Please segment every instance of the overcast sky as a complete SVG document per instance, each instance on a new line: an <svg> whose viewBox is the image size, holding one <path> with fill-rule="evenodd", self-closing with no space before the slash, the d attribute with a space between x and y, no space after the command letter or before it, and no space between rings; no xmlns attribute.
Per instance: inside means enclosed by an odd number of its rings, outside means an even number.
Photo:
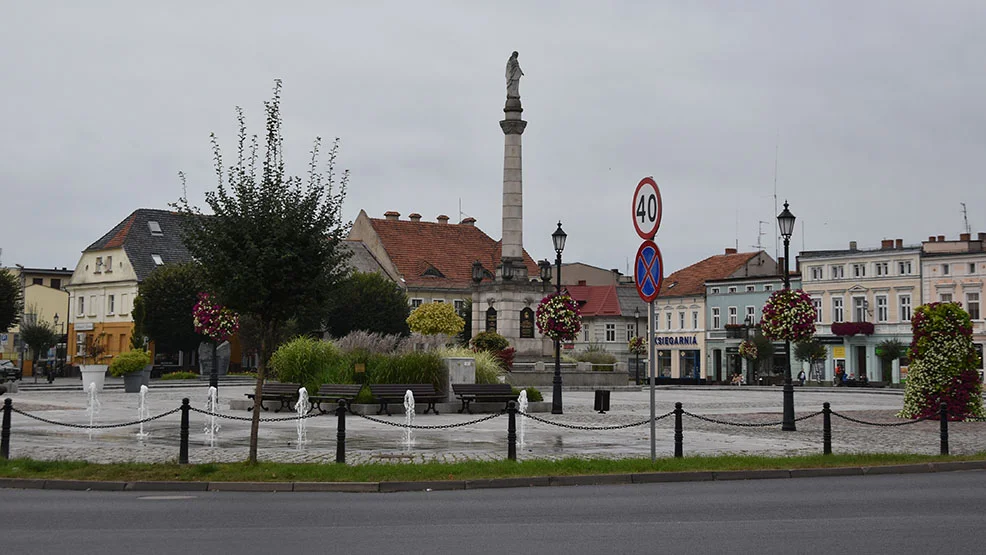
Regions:
<svg viewBox="0 0 986 555"><path fill-rule="evenodd" d="M814 249L878 246L882 238L900 238L913 245L933 234L956 238L964 229L961 203L966 203L971 232L986 231L986 71L986 1L932 1L622 2L575 1L419 2L233 2L55 1L9 2L0 21L0 185L2 189L2 265L75 267L81 251L136 208L165 208L182 194L177 172L186 171L193 205L215 186L208 133L216 132L231 157L236 128L234 105L245 108L250 132L263 132L263 105L276 78L283 79L283 111L290 173L303 174L313 137L342 138L340 165L353 172L344 216L351 221L361 209L378 218L387 210L458 219L460 209L492 237L500 238L505 61L515 49L525 74L520 86L524 109L524 246L534 258L554 257L549 236L560 218L569 237L564 260L626 270L639 244L630 216L631 193L641 177L653 175L661 188L665 215L657 238L668 273L733 245L752 251L763 220L761 243L774 256L776 230L775 175L778 206L787 198L799 219L792 247Z"/></svg>

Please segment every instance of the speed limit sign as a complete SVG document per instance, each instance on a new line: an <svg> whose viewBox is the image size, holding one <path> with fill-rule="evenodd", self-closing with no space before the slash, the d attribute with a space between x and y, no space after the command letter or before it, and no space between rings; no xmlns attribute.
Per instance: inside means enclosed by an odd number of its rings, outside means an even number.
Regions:
<svg viewBox="0 0 986 555"><path fill-rule="evenodd" d="M653 178L645 177L638 184L634 194L632 207L634 226L639 236L645 240L653 239L660 225L662 214L662 202L659 189Z"/></svg>

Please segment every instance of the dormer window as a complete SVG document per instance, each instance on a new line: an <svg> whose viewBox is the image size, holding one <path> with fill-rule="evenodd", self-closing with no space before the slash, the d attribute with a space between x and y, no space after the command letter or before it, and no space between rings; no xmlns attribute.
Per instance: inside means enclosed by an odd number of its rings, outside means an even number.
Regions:
<svg viewBox="0 0 986 555"><path fill-rule="evenodd" d="M164 264L164 262L160 254L151 254L151 257L156 266L160 266Z"/></svg>
<svg viewBox="0 0 986 555"><path fill-rule="evenodd" d="M159 224L159 222L155 221L148 221L148 226L151 236L163 236L163 232Z"/></svg>

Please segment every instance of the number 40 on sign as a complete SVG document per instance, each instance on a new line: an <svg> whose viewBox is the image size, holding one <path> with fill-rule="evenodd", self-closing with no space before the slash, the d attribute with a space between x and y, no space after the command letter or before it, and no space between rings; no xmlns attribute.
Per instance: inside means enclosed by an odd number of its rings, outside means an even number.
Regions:
<svg viewBox="0 0 986 555"><path fill-rule="evenodd" d="M632 207L634 224L636 231L641 238L645 240L653 239L660 225L662 214L662 202L659 189L653 178L645 177L639 183L635 190Z"/></svg>

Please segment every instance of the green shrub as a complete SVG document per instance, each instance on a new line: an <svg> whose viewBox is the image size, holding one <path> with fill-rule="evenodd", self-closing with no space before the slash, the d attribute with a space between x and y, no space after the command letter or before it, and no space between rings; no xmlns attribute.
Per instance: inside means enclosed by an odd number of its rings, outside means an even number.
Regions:
<svg viewBox="0 0 986 555"><path fill-rule="evenodd" d="M501 351L509 347L509 341L504 337L494 331L485 331L475 335L471 341L471 345L476 349L482 351L489 351L494 352Z"/></svg>
<svg viewBox="0 0 986 555"><path fill-rule="evenodd" d="M442 348L438 352L442 358L451 357L466 357L474 359L476 379L476 384L488 384L499 383L499 379L504 373L499 360L494 354L486 351L474 351L465 347L458 346Z"/></svg>
<svg viewBox="0 0 986 555"><path fill-rule="evenodd" d="M616 356L604 350L599 345L590 344L585 351L581 351L575 355L576 360L580 362L587 362L595 365L598 364L613 364L617 362Z"/></svg>
<svg viewBox="0 0 986 555"><path fill-rule="evenodd" d="M425 335L431 335L442 334L452 336L458 334L464 328L465 322L456 312L452 304L444 303L428 303L420 306L414 310L406 320L411 331Z"/></svg>
<svg viewBox="0 0 986 555"><path fill-rule="evenodd" d="M522 391L527 391L528 402L543 402L543 396L539 390L533 387L527 387ZM522 390L512 386L512 393L518 395L519 395Z"/></svg>
<svg viewBox="0 0 986 555"><path fill-rule="evenodd" d="M401 350L406 338L399 335L389 335L361 330L354 330L345 336L334 341L335 345L344 353L358 350L381 354L395 352Z"/></svg>
<svg viewBox="0 0 986 555"><path fill-rule="evenodd" d="M289 383L299 383L313 393L317 391L325 374L325 370L333 366L340 357L338 350L332 343L302 336L291 340L279 347L271 357L270 364L273 374L280 382Z"/></svg>
<svg viewBox="0 0 986 555"><path fill-rule="evenodd" d="M196 373L184 371L175 371L177 372L172 372L161 375L160 380L175 380L196 379L200 376Z"/></svg>
<svg viewBox="0 0 986 555"><path fill-rule="evenodd" d="M109 366L110 375L116 377L121 377L130 373L142 371L151 361L150 355L146 351L140 350L132 350L120 354L114 357Z"/></svg>
<svg viewBox="0 0 986 555"><path fill-rule="evenodd" d="M354 400L354 404L374 404L374 399L371 392L368 388L364 387L358 394Z"/></svg>

